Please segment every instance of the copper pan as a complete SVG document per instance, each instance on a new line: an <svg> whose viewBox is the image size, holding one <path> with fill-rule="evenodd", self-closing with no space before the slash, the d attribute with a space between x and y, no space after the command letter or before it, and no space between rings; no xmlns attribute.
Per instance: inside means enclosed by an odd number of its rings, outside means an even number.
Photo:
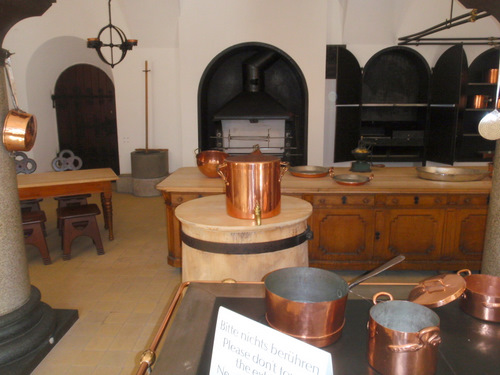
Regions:
<svg viewBox="0 0 500 375"><path fill-rule="evenodd" d="M7 80L10 90L13 104L15 109L9 111L4 121L4 125L2 135L2 139L6 149L9 151L28 151L32 149L36 138L37 124L36 118L34 116L19 109L15 88L13 75L9 56L5 61L5 67L7 74Z"/></svg>
<svg viewBox="0 0 500 375"><path fill-rule="evenodd" d="M438 347L441 342L439 325L440 321L439 316L429 308L409 301L395 301L389 293L381 292L373 296L374 306L370 309L368 327L369 332L368 345L368 363L377 371L385 375L431 375L436 372L438 355ZM377 299L382 295L389 296L389 301L378 303Z"/></svg>
<svg viewBox="0 0 500 375"><path fill-rule="evenodd" d="M341 336L345 321L345 309L349 290L371 277L375 276L405 259L401 255L357 279L349 284L335 273L322 269L306 267L294 267L279 269L268 274L264 280L266 308L266 319L270 326L279 331L318 347L325 347L337 341Z"/></svg>
<svg viewBox="0 0 500 375"><path fill-rule="evenodd" d="M462 270L457 273L461 274L465 273L466 289L460 301L460 306L464 312L479 319L492 322L500 322L500 277L483 274L471 274L470 270Z"/></svg>
<svg viewBox="0 0 500 375"><path fill-rule="evenodd" d="M5 118L3 132L3 142L7 151L27 151L31 150L35 142L37 125L36 119L33 115L17 110L10 110Z"/></svg>

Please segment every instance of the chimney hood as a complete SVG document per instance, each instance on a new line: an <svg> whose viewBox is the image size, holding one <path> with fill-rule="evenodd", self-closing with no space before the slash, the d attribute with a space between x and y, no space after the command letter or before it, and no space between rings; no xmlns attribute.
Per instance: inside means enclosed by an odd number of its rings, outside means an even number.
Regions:
<svg viewBox="0 0 500 375"><path fill-rule="evenodd" d="M264 91L264 71L281 57L274 51L266 51L258 53L247 60L243 64L243 91L224 105L214 116L214 121L227 120L250 120L250 122L255 122L266 119L276 119L289 120L293 118L293 114L274 98Z"/></svg>

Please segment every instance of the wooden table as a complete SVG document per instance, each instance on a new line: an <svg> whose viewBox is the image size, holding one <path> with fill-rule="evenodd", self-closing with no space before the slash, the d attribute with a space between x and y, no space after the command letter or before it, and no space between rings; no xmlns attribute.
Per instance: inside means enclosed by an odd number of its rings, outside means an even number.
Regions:
<svg viewBox="0 0 500 375"><path fill-rule="evenodd" d="M454 270L465 268L476 270L481 269L481 263L491 182L491 178L487 177L480 181L464 182L445 182L425 180L417 177L416 168L408 167L373 168L373 180L361 186L348 186L337 184L329 176L318 178L304 178L296 177L287 172L282 180L280 193L301 198L313 204L313 212L308 222L315 236L309 243L309 260L311 266L330 269L372 269L398 254L404 254L407 259L395 268L403 269ZM185 202L205 196L224 193L223 179L206 177L195 167L185 167L177 170L155 187L161 191L166 204L168 251L168 261L171 266L182 267L180 224L174 213L176 207ZM346 168L335 168L335 174L353 173ZM475 167L486 171L487 167Z"/></svg>
<svg viewBox="0 0 500 375"><path fill-rule="evenodd" d="M110 167L101 169L93 169L69 171L57 172L51 172L17 175L19 196L20 200L65 196L74 195L100 193L104 219L106 228L109 232L109 240L114 240L113 229L112 204L112 189L111 182L119 179Z"/></svg>

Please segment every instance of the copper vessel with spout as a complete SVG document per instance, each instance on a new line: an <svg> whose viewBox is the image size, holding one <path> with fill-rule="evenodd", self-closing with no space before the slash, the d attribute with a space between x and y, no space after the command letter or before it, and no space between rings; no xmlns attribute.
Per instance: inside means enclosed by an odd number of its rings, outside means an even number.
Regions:
<svg viewBox="0 0 500 375"><path fill-rule="evenodd" d="M242 219L254 219L259 226L260 220L278 215L281 208L281 179L288 169L288 163L281 162L279 158L275 156L262 154L258 148L253 153L245 155L241 155L229 157L221 164L217 167L217 171L224 181L226 186L226 204L227 212L230 216Z"/></svg>

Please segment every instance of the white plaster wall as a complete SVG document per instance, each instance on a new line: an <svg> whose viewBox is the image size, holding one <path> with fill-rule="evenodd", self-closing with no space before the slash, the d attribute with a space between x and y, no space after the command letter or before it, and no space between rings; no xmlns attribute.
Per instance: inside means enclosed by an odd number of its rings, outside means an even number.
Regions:
<svg viewBox="0 0 500 375"><path fill-rule="evenodd" d="M108 2L104 0L57 0L43 16L26 19L15 25L6 36L2 47L16 53L12 59L21 108L36 115L39 120L40 131L34 149L29 153L38 162L38 171L51 170L50 163L58 149L55 113L50 99L57 77L69 66L79 63L91 63L106 71L115 84L121 173L130 173L130 152L145 145L144 61L148 60L151 71L149 75L149 147L154 148L169 148L170 172L182 166L194 165L193 151L197 146L197 96L198 84L205 67L219 52L238 43L256 41L273 45L287 53L300 67L306 79L309 97L308 164L330 165L324 151L330 142L324 138L333 130L325 126L325 90L324 65L326 44L345 44L363 66L378 50L397 44L397 38L420 31L443 21L449 17L450 0L141 0L112 0L113 23L123 29L128 37L139 39L139 45L126 55L125 60L113 69L99 61L94 50L86 49L86 38L95 36L108 21ZM500 36L500 23L491 17L446 31L442 36ZM425 57L431 67L448 46L419 46L414 48ZM469 63L487 47L465 47ZM465 9L455 0L454 16L466 13Z"/></svg>
<svg viewBox="0 0 500 375"><path fill-rule="evenodd" d="M322 148L317 145L322 144L324 107L324 65L326 49L326 0L308 1L296 0L186 0L182 2L179 24L180 75L182 126L183 165L195 165L193 151L197 146L197 99L198 85L205 68L216 55L225 49L240 43L256 41L272 45L284 51L297 63L305 77L309 96L308 141L308 162L314 164L322 163Z"/></svg>

